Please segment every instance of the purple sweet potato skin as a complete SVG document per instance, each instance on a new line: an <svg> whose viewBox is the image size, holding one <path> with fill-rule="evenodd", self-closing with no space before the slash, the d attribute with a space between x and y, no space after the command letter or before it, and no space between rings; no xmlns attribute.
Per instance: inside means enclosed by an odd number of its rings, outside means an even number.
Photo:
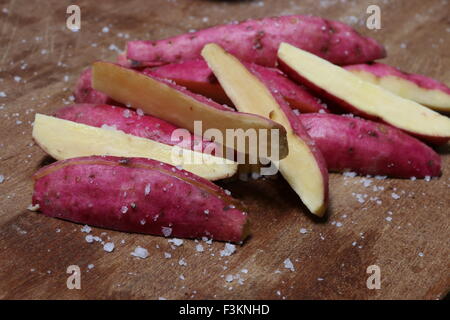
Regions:
<svg viewBox="0 0 450 320"><path fill-rule="evenodd" d="M309 134L314 140L324 156L330 171L339 171L350 170L360 174L379 175L384 175L401 178L408 178L412 177L421 178L428 176L439 176L441 172L441 159L435 151L420 141L393 127L360 118L328 114L300 114L299 118Z"/></svg>
<svg viewBox="0 0 450 320"><path fill-rule="evenodd" d="M97 105L93 104L77 104L61 108L55 113L55 117L96 127L101 127L105 125L113 127L126 133L140 137L149 139L169 145L175 145L194 150L194 146L202 140L198 137L191 135L190 141L181 141L178 139L172 139L172 134L178 127L168 122L149 115L139 114L135 111L129 108L102 104ZM213 142L207 141L203 141L203 150Z"/></svg>
<svg viewBox="0 0 450 320"><path fill-rule="evenodd" d="M110 98L105 94L92 88L92 72L91 68L86 68L81 74L76 83L74 92L75 102L77 103L100 104L107 104L122 105Z"/></svg>
<svg viewBox="0 0 450 320"><path fill-rule="evenodd" d="M190 173L150 159L137 158L104 157L97 156L71 159L57 162L42 168L34 175L35 182L32 203L39 206L41 212L45 215L84 224L122 231L185 238L197 238L206 237L217 240L237 242L241 241L246 237L248 217L238 202L229 196L219 187Z"/></svg>
<svg viewBox="0 0 450 320"><path fill-rule="evenodd" d="M372 63L370 64L361 64L345 66L345 70L346 69L350 71L354 70L368 72L379 78L389 76L393 76L412 82L418 86L418 87L430 90L439 90L445 93L450 95L450 88L443 83L438 81L434 79L423 75L408 73L402 71L397 68L381 63Z"/></svg>
<svg viewBox="0 0 450 320"><path fill-rule="evenodd" d="M386 57L385 49L373 39L363 37L350 27L342 23L323 19L319 17L293 15L291 16L271 17L258 20L250 20L239 23L218 26L157 41L132 41L127 43L127 57L132 60L141 62L149 66L154 66L200 58L200 52L206 43L216 43L241 60L271 67L276 66L277 56L277 50L281 42L286 42L317 55L336 64L343 65L362 63Z"/></svg>

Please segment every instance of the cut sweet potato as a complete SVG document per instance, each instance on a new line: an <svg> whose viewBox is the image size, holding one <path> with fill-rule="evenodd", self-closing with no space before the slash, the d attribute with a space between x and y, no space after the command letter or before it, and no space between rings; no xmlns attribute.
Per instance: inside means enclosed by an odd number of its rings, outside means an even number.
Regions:
<svg viewBox="0 0 450 320"><path fill-rule="evenodd" d="M377 175L404 178L414 177L419 178L441 175L441 161L439 155L432 149L422 142L391 126L359 118L329 114L300 114L298 116L309 134L314 140L325 157L329 171L342 171L349 170L362 174Z"/></svg>
<svg viewBox="0 0 450 320"><path fill-rule="evenodd" d="M339 104L343 108L362 116L374 119L379 119L387 123L432 143L445 143L450 137L450 119L415 102L400 97L376 85L362 80L343 68L334 65L319 57L285 43L280 46L278 54L282 68L292 77L302 82L307 86Z"/></svg>
<svg viewBox="0 0 450 320"><path fill-rule="evenodd" d="M172 166L153 160L141 158L127 158L94 156L59 161L40 169L34 176L35 183L32 203L39 206L39 210L45 215L84 224L122 231L159 235L168 237L199 238L205 237L217 240L239 242L245 239L249 233L248 217L240 202L230 197L222 189L206 180Z"/></svg>
<svg viewBox="0 0 450 320"><path fill-rule="evenodd" d="M437 111L450 112L450 88L443 83L431 78L417 74L406 73L398 69L388 65L380 63L374 63L370 64L362 64L346 66L345 69L351 72L355 75L364 80L378 85L404 98L415 101Z"/></svg>
<svg viewBox="0 0 450 320"><path fill-rule="evenodd" d="M174 80L177 84L184 86L189 90L207 97L221 103L232 105L232 103L218 82L211 70L203 59L191 60L178 63L169 64L154 68L148 68L142 71L144 74L148 74L163 78ZM328 112L326 105L321 102L320 99L314 96L305 88L293 82L277 69L260 66L252 63L244 63L248 69L251 66L258 71L264 84L275 91L279 91L285 100L288 101L292 108L297 109L302 112Z"/></svg>
<svg viewBox="0 0 450 320"><path fill-rule="evenodd" d="M281 42L286 42L318 55L336 64L344 65L367 62L385 57L386 53L383 47L374 40L362 36L349 26L340 22L327 20L319 17L295 15L288 16L272 17L216 26L210 28L157 41L132 41L127 43L127 58L151 66L173 63L200 58L202 47L209 43L216 43L241 60L271 67L275 66L277 58L277 50Z"/></svg>
<svg viewBox="0 0 450 320"><path fill-rule="evenodd" d="M202 54L229 97L240 111L251 112L270 118L280 123L286 128L289 147L289 155L279 162L279 170L312 213L321 216L326 212L328 192L328 175L325 162L319 150L315 147L313 142L304 129L300 121L278 93L268 89L254 74L258 74L257 70L249 71L237 58L226 52L219 46L215 44L207 44L203 50Z"/></svg>
<svg viewBox="0 0 450 320"><path fill-rule="evenodd" d="M286 132L283 126L271 120L253 114L239 113L231 109L216 103L202 96L194 94L179 86L167 80L159 79L109 63L98 62L93 65L93 88L103 92L114 99L134 108L140 108L146 113L167 121L182 128L194 132L194 121L202 121L202 130L213 129L220 131L224 139L223 144L230 148L236 147L234 139L227 140L227 129L247 131L249 129L255 130L259 141L264 147L271 148L271 139L264 140L260 136L260 132L266 133L277 129L280 139L276 142L279 146L279 157L284 158L288 152L286 137ZM244 151L249 153L249 148Z"/></svg>
<svg viewBox="0 0 450 320"><path fill-rule="evenodd" d="M55 117L88 125L90 126L111 128L122 131L125 133L152 140L169 145L176 145L193 150L196 145L201 144L202 148L195 148L195 150L200 152L208 148L207 150L214 150L213 142L202 140L198 137L191 135L185 140L174 134L174 131L179 128L163 120L148 115L140 114L134 110L123 107L102 104L98 105L92 104L78 104L64 107L60 109L55 113Z"/></svg>
<svg viewBox="0 0 450 320"><path fill-rule="evenodd" d="M216 180L226 178L235 174L237 170L237 163L210 155L179 148L136 136L112 129L104 129L40 114L36 114L33 129L33 137L40 147L55 159L60 160L78 157L96 155L107 155L129 157L143 157L153 159L183 168L197 175L209 180Z"/></svg>

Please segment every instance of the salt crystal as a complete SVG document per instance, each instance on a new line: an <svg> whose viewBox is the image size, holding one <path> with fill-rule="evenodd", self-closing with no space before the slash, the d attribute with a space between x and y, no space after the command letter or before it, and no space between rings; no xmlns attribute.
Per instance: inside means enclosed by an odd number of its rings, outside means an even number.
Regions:
<svg viewBox="0 0 450 320"><path fill-rule="evenodd" d="M136 111L139 116L143 116L144 114L143 110L139 108L136 110Z"/></svg>
<svg viewBox="0 0 450 320"><path fill-rule="evenodd" d="M431 176L425 176L424 180L427 182L431 181Z"/></svg>
<svg viewBox="0 0 450 320"><path fill-rule="evenodd" d="M396 200L400 198L400 196L398 194L394 193L391 194L391 195L393 199L397 199Z"/></svg>
<svg viewBox="0 0 450 320"><path fill-rule="evenodd" d="M185 260L183 259L185 258L183 258L179 260L178 263L180 266L187 266L187 264Z"/></svg>
<svg viewBox="0 0 450 320"><path fill-rule="evenodd" d="M104 33L108 33L109 32L109 28L105 26L105 27L102 28L102 32Z"/></svg>
<svg viewBox="0 0 450 320"><path fill-rule="evenodd" d="M175 238L168 240L169 243L173 243L176 246L181 246L184 242L183 240Z"/></svg>
<svg viewBox="0 0 450 320"><path fill-rule="evenodd" d="M0 91L0 97L7 97L6 93L4 91Z"/></svg>
<svg viewBox="0 0 450 320"><path fill-rule="evenodd" d="M22 78L19 76L14 76L14 81L19 82L20 82Z"/></svg>
<svg viewBox="0 0 450 320"><path fill-rule="evenodd" d="M301 234L306 234L308 232L307 229L303 228L301 228L300 231Z"/></svg>
<svg viewBox="0 0 450 320"><path fill-rule="evenodd" d="M144 191L144 195L148 195L151 191L151 186L150 184L146 184Z"/></svg>
<svg viewBox="0 0 450 320"><path fill-rule="evenodd" d="M117 129L116 125L111 125L111 126L106 124L102 124L101 128L107 130L117 130Z"/></svg>
<svg viewBox="0 0 450 320"><path fill-rule="evenodd" d="M131 116L131 111L127 109L126 108L123 112L123 116L126 118L130 118Z"/></svg>
<svg viewBox="0 0 450 320"><path fill-rule="evenodd" d="M241 272L247 274L248 273L248 269L242 269Z"/></svg>
<svg viewBox="0 0 450 320"><path fill-rule="evenodd" d="M350 172L346 171L348 172L343 172L343 176L346 177L352 177L350 178L356 177L357 173L355 172Z"/></svg>
<svg viewBox="0 0 450 320"><path fill-rule="evenodd" d="M197 244L196 247L196 251L199 252L203 252L204 251L204 247L200 244Z"/></svg>
<svg viewBox="0 0 450 320"><path fill-rule="evenodd" d="M172 256L170 253L164 252L164 256L166 259L170 259Z"/></svg>
<svg viewBox="0 0 450 320"><path fill-rule="evenodd" d="M295 270L295 269L293 265L293 264L289 258L288 258L284 260L284 267L287 269L291 270L293 273Z"/></svg>
<svg viewBox="0 0 450 320"><path fill-rule="evenodd" d="M163 297L159 297L158 300L167 300L167 299Z"/></svg>
<svg viewBox="0 0 450 320"><path fill-rule="evenodd" d="M418 255L418 256L423 257L424 255L424 253L423 252L419 252Z"/></svg>
<svg viewBox="0 0 450 320"><path fill-rule="evenodd" d="M179 277L179 279L184 280L185 280L185 278L183 274L182 273Z"/></svg>
<svg viewBox="0 0 450 320"><path fill-rule="evenodd" d="M93 269L94 268L94 264L90 264L86 267L88 267L88 269Z"/></svg>
<svg viewBox="0 0 450 320"><path fill-rule="evenodd" d="M128 207L126 206L122 206L120 211L124 214L128 211Z"/></svg>
<svg viewBox="0 0 450 320"><path fill-rule="evenodd" d="M233 281L233 276L231 275L227 275L225 278L226 281L230 283L231 282Z"/></svg>
<svg viewBox="0 0 450 320"><path fill-rule="evenodd" d="M230 256L235 252L236 248L236 246L232 244L226 242L224 250L221 250L220 252L220 256Z"/></svg>
<svg viewBox="0 0 450 320"><path fill-rule="evenodd" d="M88 233L90 233L92 229L91 228L90 226L86 225L81 228L81 232Z"/></svg>
<svg viewBox="0 0 450 320"><path fill-rule="evenodd" d="M131 255L142 259L146 259L149 255L148 250L139 246L135 248L135 249L131 254Z"/></svg>
<svg viewBox="0 0 450 320"><path fill-rule="evenodd" d="M39 210L40 209L40 205L38 204L34 205L34 207L31 203L27 208L29 211L33 211L34 212Z"/></svg>
<svg viewBox="0 0 450 320"><path fill-rule="evenodd" d="M391 222L392 221L392 217L389 216L385 218L386 221Z"/></svg>
<svg viewBox="0 0 450 320"><path fill-rule="evenodd" d="M162 227L162 232L165 237L169 237L170 236L172 232L172 228L168 227Z"/></svg>

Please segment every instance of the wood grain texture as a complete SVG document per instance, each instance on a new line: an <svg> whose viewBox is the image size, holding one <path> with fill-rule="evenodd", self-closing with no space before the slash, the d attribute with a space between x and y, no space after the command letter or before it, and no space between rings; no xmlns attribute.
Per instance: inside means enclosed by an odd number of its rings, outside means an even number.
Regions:
<svg viewBox="0 0 450 320"><path fill-rule="evenodd" d="M71 91L81 70L95 60L114 59L116 48L123 48L126 41L136 39L157 39L229 21L283 14L312 14L353 24L358 30L383 42L389 51L386 62L411 72L422 73L450 84L449 0L431 0L341 1L335 0L195 1L191 0L77 1L81 8L81 31L74 33L65 28L67 1L53 1L1 0L0 5L0 89L7 97L0 97L0 174L6 178L0 185L0 298L69 299L83 298L166 299L226 299L230 298L245 299L440 299L450 287L449 268L450 149L448 144L441 148L444 176L428 182L393 179L373 180L370 185L362 178L348 178L336 174L330 175L331 205L327 219L319 221L306 214L297 197L281 177L249 182L228 182L222 184L250 207L254 235L230 257L220 257L224 243L203 244L205 252L197 253L195 241L184 241L184 245L173 250L165 238L122 233L94 228L92 233L115 243L116 249L111 253L105 252L99 243L87 244L79 225L46 217L26 210L31 200L32 187L31 174L48 159L31 140L31 122L36 112L50 114L70 100ZM382 11L382 30L372 32L363 26L368 4L379 4ZM82 290L66 289L66 267L78 264L82 270ZM380 266L382 281L381 290L368 290L366 268L373 264ZM129 255L139 245L149 250L150 257L142 261ZM285 268L283 262L288 257L296 268L294 272ZM244 280L227 282L224 277L237 274ZM367 195L363 203L358 202L357 194ZM165 259L164 252L170 252L173 258ZM178 265L181 258L185 259L187 266ZM393 200L392 192L401 197ZM385 188L374 192L374 186Z"/></svg>

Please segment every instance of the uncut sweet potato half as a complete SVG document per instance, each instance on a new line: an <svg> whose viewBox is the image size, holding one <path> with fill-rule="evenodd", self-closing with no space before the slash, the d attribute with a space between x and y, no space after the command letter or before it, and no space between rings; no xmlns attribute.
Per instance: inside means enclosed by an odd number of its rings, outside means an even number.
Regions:
<svg viewBox="0 0 450 320"><path fill-rule="evenodd" d="M101 157L96 156L70 159L56 162L37 171L33 177L34 181L33 205L38 205L40 211L45 215L84 224L121 231L188 238L197 238L206 237L217 240L237 242L244 240L249 233L248 215L240 203L228 195L218 186L188 172L158 161L141 158Z"/></svg>
<svg viewBox="0 0 450 320"><path fill-rule="evenodd" d="M329 171L341 171L350 170L365 175L377 175L404 178L421 178L441 175L441 160L439 155L431 148L422 142L391 126L355 117L344 116L331 114L299 114L298 116L303 125L324 156Z"/></svg>
<svg viewBox="0 0 450 320"><path fill-rule="evenodd" d="M219 45L242 61L252 62L262 65L272 67L276 65L277 57L277 50L281 42L286 42L320 56L334 63L342 65L362 63L382 58L386 55L384 48L373 39L362 36L349 26L339 22L311 16L292 15L286 16L264 18L259 20L249 20L239 23L215 26L210 28L157 41L130 41L127 45L127 58L144 65L155 66L200 58L202 48L209 43L215 43Z"/></svg>

